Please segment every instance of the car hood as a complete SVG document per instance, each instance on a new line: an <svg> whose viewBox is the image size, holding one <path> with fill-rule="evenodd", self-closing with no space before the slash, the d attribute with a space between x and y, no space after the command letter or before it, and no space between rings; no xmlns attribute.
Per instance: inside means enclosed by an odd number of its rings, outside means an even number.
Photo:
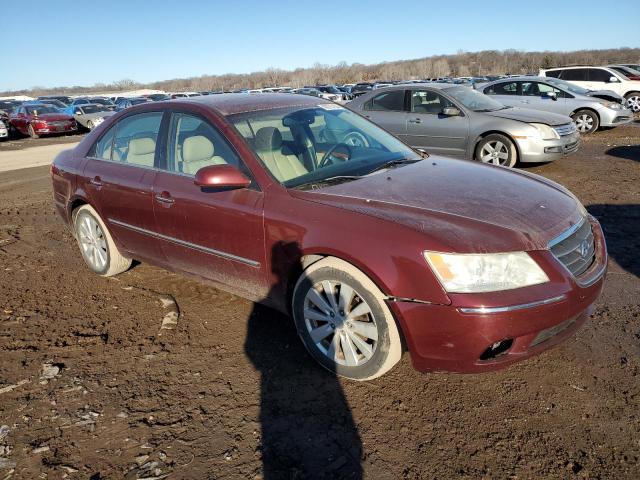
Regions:
<svg viewBox="0 0 640 480"><path fill-rule="evenodd" d="M116 112L112 111L100 111L102 112L98 112L80 115L74 116L77 118L75 119L82 118L89 120L99 118L106 118L116 114Z"/></svg>
<svg viewBox="0 0 640 480"><path fill-rule="evenodd" d="M502 118L515 120L528 123L542 123L554 126L557 125L567 124L571 121L569 117L563 115L547 112L543 112L539 110L528 109L524 108L513 107L490 112L486 112L487 115Z"/></svg>
<svg viewBox="0 0 640 480"><path fill-rule="evenodd" d="M624 103L624 98L618 94L610 90L594 90L587 92L586 96L598 98L619 103Z"/></svg>
<svg viewBox="0 0 640 480"><path fill-rule="evenodd" d="M314 190L288 190L294 197L367 215L411 228L425 235L425 249L448 252L475 253L544 250L550 241L586 216L585 210L572 194L559 185L536 175L473 162L432 156L420 162L376 173L358 180Z"/></svg>
<svg viewBox="0 0 640 480"><path fill-rule="evenodd" d="M33 120L54 121L61 121L74 119L70 115L58 113L46 113L48 114L43 114L36 116L38 117L33 117Z"/></svg>

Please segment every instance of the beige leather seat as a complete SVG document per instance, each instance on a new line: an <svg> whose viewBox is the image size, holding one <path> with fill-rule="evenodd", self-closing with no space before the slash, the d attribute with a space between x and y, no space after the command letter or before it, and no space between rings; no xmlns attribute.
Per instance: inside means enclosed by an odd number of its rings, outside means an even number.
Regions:
<svg viewBox="0 0 640 480"><path fill-rule="evenodd" d="M283 182L300 176L309 173L307 169L294 153L283 153L282 142L282 137L280 131L274 127L263 127L256 132L255 139L255 150L271 173L278 181Z"/></svg>
<svg viewBox="0 0 640 480"><path fill-rule="evenodd" d="M154 167L154 161L156 142L151 138L146 137L140 138L131 139L128 144L128 148L126 160L127 163L150 167Z"/></svg>
<svg viewBox="0 0 640 480"><path fill-rule="evenodd" d="M214 145L207 137L198 135L186 138L183 143L182 148L182 172L193 175L200 169L206 166L213 165L219 165L228 163L222 157L214 155L215 151Z"/></svg>

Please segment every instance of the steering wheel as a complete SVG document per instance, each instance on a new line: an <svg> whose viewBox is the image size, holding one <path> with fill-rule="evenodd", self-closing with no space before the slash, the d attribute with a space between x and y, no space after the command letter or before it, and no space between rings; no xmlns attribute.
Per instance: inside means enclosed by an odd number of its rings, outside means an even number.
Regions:
<svg viewBox="0 0 640 480"><path fill-rule="evenodd" d="M334 153L339 147L343 147L347 153L344 155L339 156L344 157L339 160L345 161L349 160L352 155L351 147L347 143L341 142L336 144L332 147L324 154L322 158L318 164L318 168L324 167L329 161ZM338 155L335 156L339 158Z"/></svg>
<svg viewBox="0 0 640 480"><path fill-rule="evenodd" d="M343 140L343 143L349 146L362 147L370 147L369 143L365 136L361 133L356 131L352 131L345 136Z"/></svg>

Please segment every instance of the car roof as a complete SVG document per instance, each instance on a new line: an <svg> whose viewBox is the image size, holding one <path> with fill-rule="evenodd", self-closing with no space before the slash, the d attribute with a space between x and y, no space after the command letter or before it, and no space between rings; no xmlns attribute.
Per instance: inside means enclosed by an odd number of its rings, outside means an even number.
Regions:
<svg viewBox="0 0 640 480"><path fill-rule="evenodd" d="M520 81L539 81L544 82L552 80L559 80L554 77L538 76L533 76L529 75L525 76L510 77L503 78L487 82L480 83L479 85L486 86L491 84L495 84L507 82Z"/></svg>
<svg viewBox="0 0 640 480"><path fill-rule="evenodd" d="M286 107L311 107L320 104L331 104L332 102L320 98L294 94L282 93L267 93L263 94L259 93L253 94L229 93L216 95L180 98L180 103L199 104L216 110L221 114L225 116L254 111L267 110ZM170 102L175 103L175 99Z"/></svg>

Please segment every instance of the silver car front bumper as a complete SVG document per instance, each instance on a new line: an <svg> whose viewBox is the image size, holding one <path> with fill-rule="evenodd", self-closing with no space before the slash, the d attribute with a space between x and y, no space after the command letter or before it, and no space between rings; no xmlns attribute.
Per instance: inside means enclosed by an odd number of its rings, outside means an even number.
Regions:
<svg viewBox="0 0 640 480"><path fill-rule="evenodd" d="M577 132L564 136L559 139L545 140L528 137L524 139L515 139L519 154L519 161L524 163L549 162L570 154L578 150L580 142L580 134Z"/></svg>
<svg viewBox="0 0 640 480"><path fill-rule="evenodd" d="M599 111L598 112L600 119L600 126L607 127L612 127L626 124L631 123L634 119L634 115L632 111L628 109L616 110L606 108Z"/></svg>

